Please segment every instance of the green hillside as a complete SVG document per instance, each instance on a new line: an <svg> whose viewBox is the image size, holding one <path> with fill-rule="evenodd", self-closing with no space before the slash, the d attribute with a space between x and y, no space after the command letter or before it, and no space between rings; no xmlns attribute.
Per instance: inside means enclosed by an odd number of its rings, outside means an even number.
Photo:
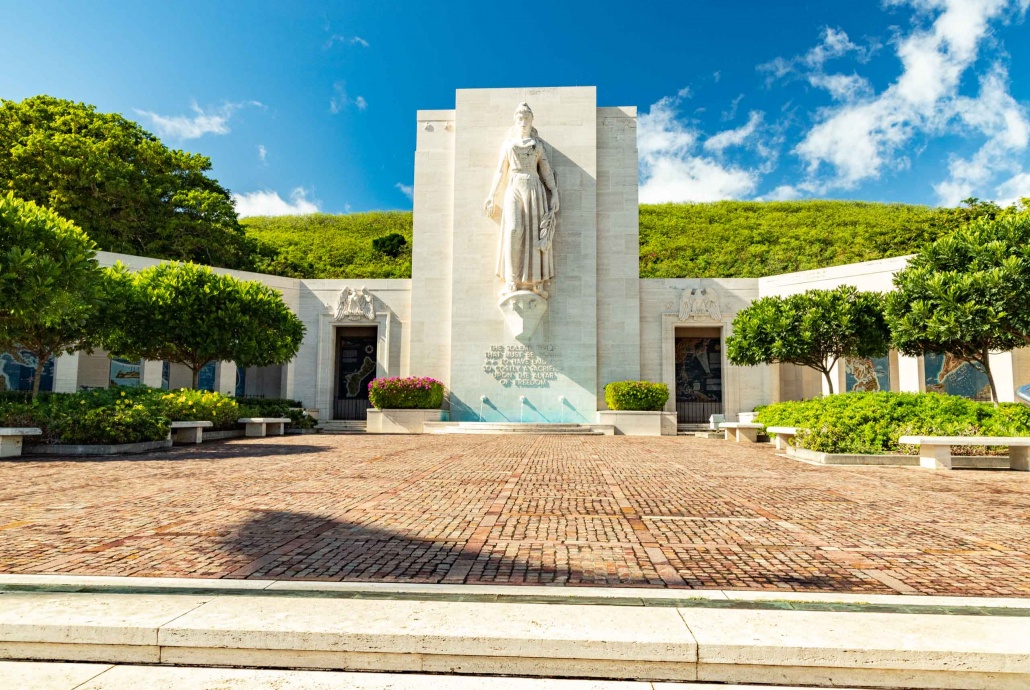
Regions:
<svg viewBox="0 0 1030 690"><path fill-rule="evenodd" d="M293 277L316 278L411 278L412 212L392 211L334 215L318 214L299 216L253 217L240 220L248 236L259 244L253 261L255 271ZM373 240L395 233L402 235L407 242L395 258L373 249Z"/></svg>
<svg viewBox="0 0 1030 690"><path fill-rule="evenodd" d="M759 277L898 256L915 252L919 247L956 225L953 219L956 210L909 205L820 200L785 202L741 202L727 201L714 203L642 205L640 211L641 276L652 278L695 277Z"/></svg>
<svg viewBox="0 0 1030 690"><path fill-rule="evenodd" d="M641 278L702 277L759 277L909 254L972 217L997 208L986 204L970 208L944 209L921 206L838 201L747 202L722 202L715 203L642 205L640 209ZM410 278L411 262L412 214L408 212L372 212L349 214L246 218L241 222L259 247L254 263L258 271L296 277L319 278ZM373 250L372 240L393 233L401 234L408 242L395 258Z"/></svg>

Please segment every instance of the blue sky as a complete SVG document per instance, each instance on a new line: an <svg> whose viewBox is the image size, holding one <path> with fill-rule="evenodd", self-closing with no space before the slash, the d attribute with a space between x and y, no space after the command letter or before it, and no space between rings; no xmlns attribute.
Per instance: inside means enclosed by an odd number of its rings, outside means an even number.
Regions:
<svg viewBox="0 0 1030 690"><path fill-rule="evenodd" d="M1030 28L1025 17L1030 0L969 0L641 2L542 0L527 3L356 1L342 2L63 2L3 0L0 4L0 98L16 100L41 93L89 103L136 119L171 146L205 154L213 159L214 175L235 194L242 213L336 212L411 208L416 109L453 108L455 88L597 85L599 105L638 106L641 201L740 199L840 198L952 205L969 196L1008 201L1030 193Z"/></svg>

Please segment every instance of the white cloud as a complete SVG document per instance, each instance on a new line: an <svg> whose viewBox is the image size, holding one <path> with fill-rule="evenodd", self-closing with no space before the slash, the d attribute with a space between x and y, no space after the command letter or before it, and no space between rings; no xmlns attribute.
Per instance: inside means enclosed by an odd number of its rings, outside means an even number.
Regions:
<svg viewBox="0 0 1030 690"><path fill-rule="evenodd" d="M236 205L237 212L240 217L255 216L273 216L310 214L320 212L319 202L307 199L307 191L300 186L291 191L289 201L282 199L277 192L268 190L239 194L233 194L233 199Z"/></svg>
<svg viewBox="0 0 1030 690"><path fill-rule="evenodd" d="M394 187L410 199L413 199L413 185L407 185L397 182Z"/></svg>
<svg viewBox="0 0 1030 690"><path fill-rule="evenodd" d="M826 90L836 100L849 101L872 94L872 87L868 80L854 73L849 75L840 73L829 75L821 73L813 73L806 77L812 86Z"/></svg>
<svg viewBox="0 0 1030 690"><path fill-rule="evenodd" d="M336 44L349 45L356 45L364 48L368 48L370 44L364 39L358 36L348 36L337 34L333 34L325 43L323 46L323 50L328 50Z"/></svg>
<svg viewBox="0 0 1030 690"><path fill-rule="evenodd" d="M259 160L265 164L267 155L267 150L265 146L259 144L257 147Z"/></svg>
<svg viewBox="0 0 1030 690"><path fill-rule="evenodd" d="M788 201L800 198L803 193L795 187L790 185L780 185L774 189L769 193L756 198L755 201Z"/></svg>
<svg viewBox="0 0 1030 690"><path fill-rule="evenodd" d="M330 100L330 112L334 114L339 113L350 105L353 105L363 112L367 107L367 101L360 95L352 99L348 96L345 81L339 81L333 84L333 94Z"/></svg>
<svg viewBox="0 0 1030 690"><path fill-rule="evenodd" d="M722 153L726 148L744 146L752 139L763 120L764 114L759 111L752 111L749 115L748 122L740 127L720 132L712 136L705 141L703 146L704 150L713 153Z"/></svg>
<svg viewBox="0 0 1030 690"><path fill-rule="evenodd" d="M767 63L758 66L759 71L767 73L767 85L771 85L774 81L790 76L822 74L825 64L829 61L851 55L860 62L866 62L880 47L878 43L872 42L865 46L854 43L843 30L825 27L820 42L806 53L789 59L778 57Z"/></svg>
<svg viewBox="0 0 1030 690"><path fill-rule="evenodd" d="M638 118L638 148L640 164L640 202L647 203L698 201L710 201L745 197L753 193L761 173L720 162L696 153L700 134L676 117L678 104L684 96L682 91L676 98L663 98Z"/></svg>
<svg viewBox="0 0 1030 690"><path fill-rule="evenodd" d="M989 181L1001 172L1017 173L1022 171L1017 161L1030 144L1030 115L1008 92L1007 75L1002 67L996 66L981 81L981 89L978 98L957 98L953 105L956 114L962 124L987 137L985 143L969 159L953 156L949 163L949 178L934 186L941 204L953 206L982 190Z"/></svg>
<svg viewBox="0 0 1030 690"><path fill-rule="evenodd" d="M217 108L206 110L198 106L195 102L191 105L194 115L165 116L153 112L136 109L136 113L149 119L151 128L161 137L185 140L198 138L206 134L215 134L224 135L230 132L229 121L235 112L246 106L264 107L259 101L248 101L235 103L228 102Z"/></svg>
<svg viewBox="0 0 1030 690"><path fill-rule="evenodd" d="M1030 198L1030 173L1026 172L1021 172L996 187L995 191L998 204L1004 206L1010 205L1024 198Z"/></svg>
<svg viewBox="0 0 1030 690"><path fill-rule="evenodd" d="M810 189L823 190L832 187L852 188L864 180L878 178L883 171L906 166L908 162L903 149L917 133L933 135L946 132L959 119L966 120L966 126L978 127L960 115L963 101L957 95L962 76L976 61L980 44L990 35L990 23L1004 15L1014 0L892 0L891 5L908 4L921 11L917 21L933 20L929 26L919 25L897 39L895 50L903 69L898 78L878 95L871 95L869 84L856 75L815 78L817 83L844 103L821 110L817 124L809 130L795 151L807 165L809 180L805 183ZM952 198L972 173L957 163L953 178L938 190L942 198ZM842 40L827 41L824 36L825 55L851 51ZM990 137L994 125L985 125L979 129ZM828 179L819 177L827 168L831 174Z"/></svg>

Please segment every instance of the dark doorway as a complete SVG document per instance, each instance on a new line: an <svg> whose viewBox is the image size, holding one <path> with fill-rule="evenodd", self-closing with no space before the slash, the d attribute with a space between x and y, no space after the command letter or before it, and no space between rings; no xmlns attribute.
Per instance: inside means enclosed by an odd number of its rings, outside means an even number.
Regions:
<svg viewBox="0 0 1030 690"><path fill-rule="evenodd" d="M377 347L378 333L376 327L341 327L336 329L336 387L334 399L334 419L343 420L365 420L370 404L368 398L368 384L376 378L377 364Z"/></svg>
<svg viewBox="0 0 1030 690"><path fill-rule="evenodd" d="M675 363L676 403L678 423L687 424L707 423L713 414L723 414L722 348L721 328L696 328L692 329L677 329L675 341Z"/></svg>

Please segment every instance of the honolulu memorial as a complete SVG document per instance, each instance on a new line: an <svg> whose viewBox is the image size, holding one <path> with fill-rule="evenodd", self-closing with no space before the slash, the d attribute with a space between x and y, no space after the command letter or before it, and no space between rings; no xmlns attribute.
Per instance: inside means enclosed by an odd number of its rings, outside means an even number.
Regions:
<svg viewBox="0 0 1030 690"><path fill-rule="evenodd" d="M620 379L665 382L671 393L666 409L681 424L703 424L716 414L732 420L762 404L818 396L831 380L835 390L941 391L982 398L987 384L982 371L947 355L905 356L893 351L883 357L839 361L826 380L810 369L789 364L733 366L724 348L736 314L758 298L847 285L869 291L889 292L893 275L908 263L902 257L763 278L705 279L640 279L636 107L598 107L595 87L457 90L454 110L423 110L416 117L412 279L342 280L300 279L218 270L261 282L279 291L307 328L297 358L285 365L238 370L232 362L213 363L201 371L200 386L222 392L298 400L322 420L364 420L368 407L368 382L380 377L427 376L440 380L448 391L444 417L454 422L597 423L605 407L603 386ZM155 387L187 387L190 373L182 365L114 360L97 350L58 357L43 386L59 392L106 386L115 378L129 377ZM1001 401L1013 401L1017 387L1030 382L1030 355L1019 349L990 356ZM100 263L140 268L158 263L154 259L100 252Z"/></svg>

